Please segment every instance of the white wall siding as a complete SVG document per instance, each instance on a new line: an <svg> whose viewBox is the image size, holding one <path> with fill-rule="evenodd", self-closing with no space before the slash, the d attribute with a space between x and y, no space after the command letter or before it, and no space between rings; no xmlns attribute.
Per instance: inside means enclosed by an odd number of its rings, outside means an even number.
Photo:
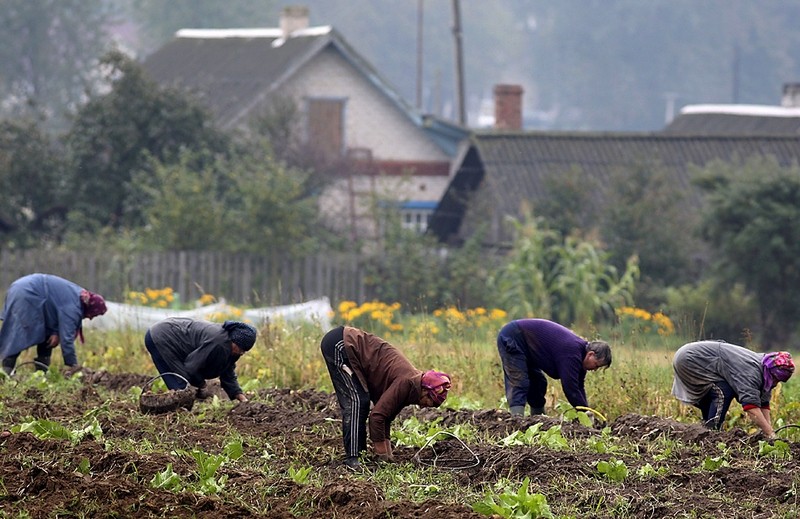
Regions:
<svg viewBox="0 0 800 519"><path fill-rule="evenodd" d="M345 143L348 148L371 148L374 158L381 160L422 161L449 161L448 157L381 92L342 57L336 50L329 46L326 50L320 53L300 70L281 90L280 94L292 96L299 101L301 108L303 97L347 98L345 112Z"/></svg>

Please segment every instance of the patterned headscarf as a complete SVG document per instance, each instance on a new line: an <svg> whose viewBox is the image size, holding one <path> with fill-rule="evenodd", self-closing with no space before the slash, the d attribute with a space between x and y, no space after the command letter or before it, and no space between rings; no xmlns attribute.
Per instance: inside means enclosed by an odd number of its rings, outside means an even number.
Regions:
<svg viewBox="0 0 800 519"><path fill-rule="evenodd" d="M104 299L101 295L82 289L80 293L80 298L83 309L83 317L90 319L105 314L107 310L107 307Z"/></svg>
<svg viewBox="0 0 800 519"><path fill-rule="evenodd" d="M433 370L424 372L421 381L422 389L427 391L427 393L430 398L437 407L443 403L447 397L448 392L451 387L451 380L449 375Z"/></svg>
<svg viewBox="0 0 800 519"><path fill-rule="evenodd" d="M778 381L785 382L792 376L795 367L790 353L786 352L771 352L764 355L762 362L762 367L764 382L764 387L766 391L772 390Z"/></svg>
<svg viewBox="0 0 800 519"><path fill-rule="evenodd" d="M256 340L257 330L252 326L246 323L235 321L225 321L223 324L223 329L227 331L230 339L244 351L249 351L253 346Z"/></svg>

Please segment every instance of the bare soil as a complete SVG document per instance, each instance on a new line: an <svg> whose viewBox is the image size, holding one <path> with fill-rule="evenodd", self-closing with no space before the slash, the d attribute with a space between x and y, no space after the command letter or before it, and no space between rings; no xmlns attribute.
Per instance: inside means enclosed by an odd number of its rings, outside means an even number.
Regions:
<svg viewBox="0 0 800 519"><path fill-rule="evenodd" d="M24 512L31 517L292 517L305 516L311 509L317 517L360 518L479 518L467 502L455 504L433 497L421 502L393 500L384 495L383 487L370 477L373 467L367 466L360 475L347 470L337 458L342 449L335 396L317 391L268 390L216 414L206 403L164 414L142 416L136 402L127 396L130 387L145 385L147 375L99 373L83 368L83 384L75 398L52 400L45 391L29 390L16 399L0 403L10 410L13 424L40 417L68 424L93 409L106 405L111 412L98 414L105 440L127 439L142 448L127 450L111 449L89 437L78 443L57 439L40 439L29 433L8 433L11 423L0 426L0 515L14 517ZM663 418L628 414L610 423L612 434L632 444L625 452L599 454L585 449L560 451L534 446L502 447L497 440L470 443L466 452L458 438L446 438L436 444L436 456L467 468L449 469L443 465L435 469L456 479L459 485L481 492L504 478L530 477L535 490L541 488L556 516L560 509L581 517L775 517L776 511L795 506L800 469L795 461L769 460L755 456L760 438L738 429L721 433ZM174 450L195 448L218 454L233 431L245 439L245 455L257 459L270 455L270 473L222 466L218 472L227 476L226 489L236 489L213 495L153 489L149 481L171 462L176 472L189 475L194 467ZM513 417L499 410L464 411L409 408L395 422L415 414L421 420L442 419L443 425L471 424L486 438L501 438L541 421L544 429L560 423L565 438L582 439L600 436L600 431L548 417ZM612 458L624 460L631 474L622 484L606 481L596 472L595 463ZM324 483L304 485L274 474L285 474L298 455ZM399 462L431 464L430 451L398 446L394 454ZM720 455L721 444L727 445L729 465L712 471L700 469L705 457ZM668 469L664 474L648 478L636 476L637 470L647 464ZM790 443L793 459L800 459L800 444ZM91 467L86 475L75 469L86 459ZM200 425L185 415L207 413ZM166 442L172 449L148 448ZM469 450L478 461L470 466ZM225 400L218 386L210 386Z"/></svg>

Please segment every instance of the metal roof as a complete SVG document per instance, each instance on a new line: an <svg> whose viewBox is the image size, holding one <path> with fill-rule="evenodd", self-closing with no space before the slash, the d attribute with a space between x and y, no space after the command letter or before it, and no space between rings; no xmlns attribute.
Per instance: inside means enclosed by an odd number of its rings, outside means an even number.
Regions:
<svg viewBox="0 0 800 519"><path fill-rule="evenodd" d="M534 201L545 196L545 179L576 168L583 174L606 184L615 170L644 165L665 168L685 189L690 189L689 165L703 166L714 159L730 161L736 158L744 159L754 155L775 157L782 165L800 164L800 136L693 136L656 133L632 133L502 132L481 132L473 135L462 151L455 175L432 217L429 229L443 241L460 241L472 233L474 222L494 218L496 222L504 215L516 216L523 201ZM467 214L475 205L480 200L483 212L488 205L494 213L467 219Z"/></svg>

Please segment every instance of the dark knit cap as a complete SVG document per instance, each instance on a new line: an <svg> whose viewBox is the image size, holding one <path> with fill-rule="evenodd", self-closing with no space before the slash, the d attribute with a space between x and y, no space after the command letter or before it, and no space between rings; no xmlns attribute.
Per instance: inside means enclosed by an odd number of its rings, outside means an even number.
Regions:
<svg viewBox="0 0 800 519"><path fill-rule="evenodd" d="M256 328L246 323L235 321L225 321L223 324L223 329L227 331L230 339L240 347L243 351L249 351L255 343L257 332Z"/></svg>

